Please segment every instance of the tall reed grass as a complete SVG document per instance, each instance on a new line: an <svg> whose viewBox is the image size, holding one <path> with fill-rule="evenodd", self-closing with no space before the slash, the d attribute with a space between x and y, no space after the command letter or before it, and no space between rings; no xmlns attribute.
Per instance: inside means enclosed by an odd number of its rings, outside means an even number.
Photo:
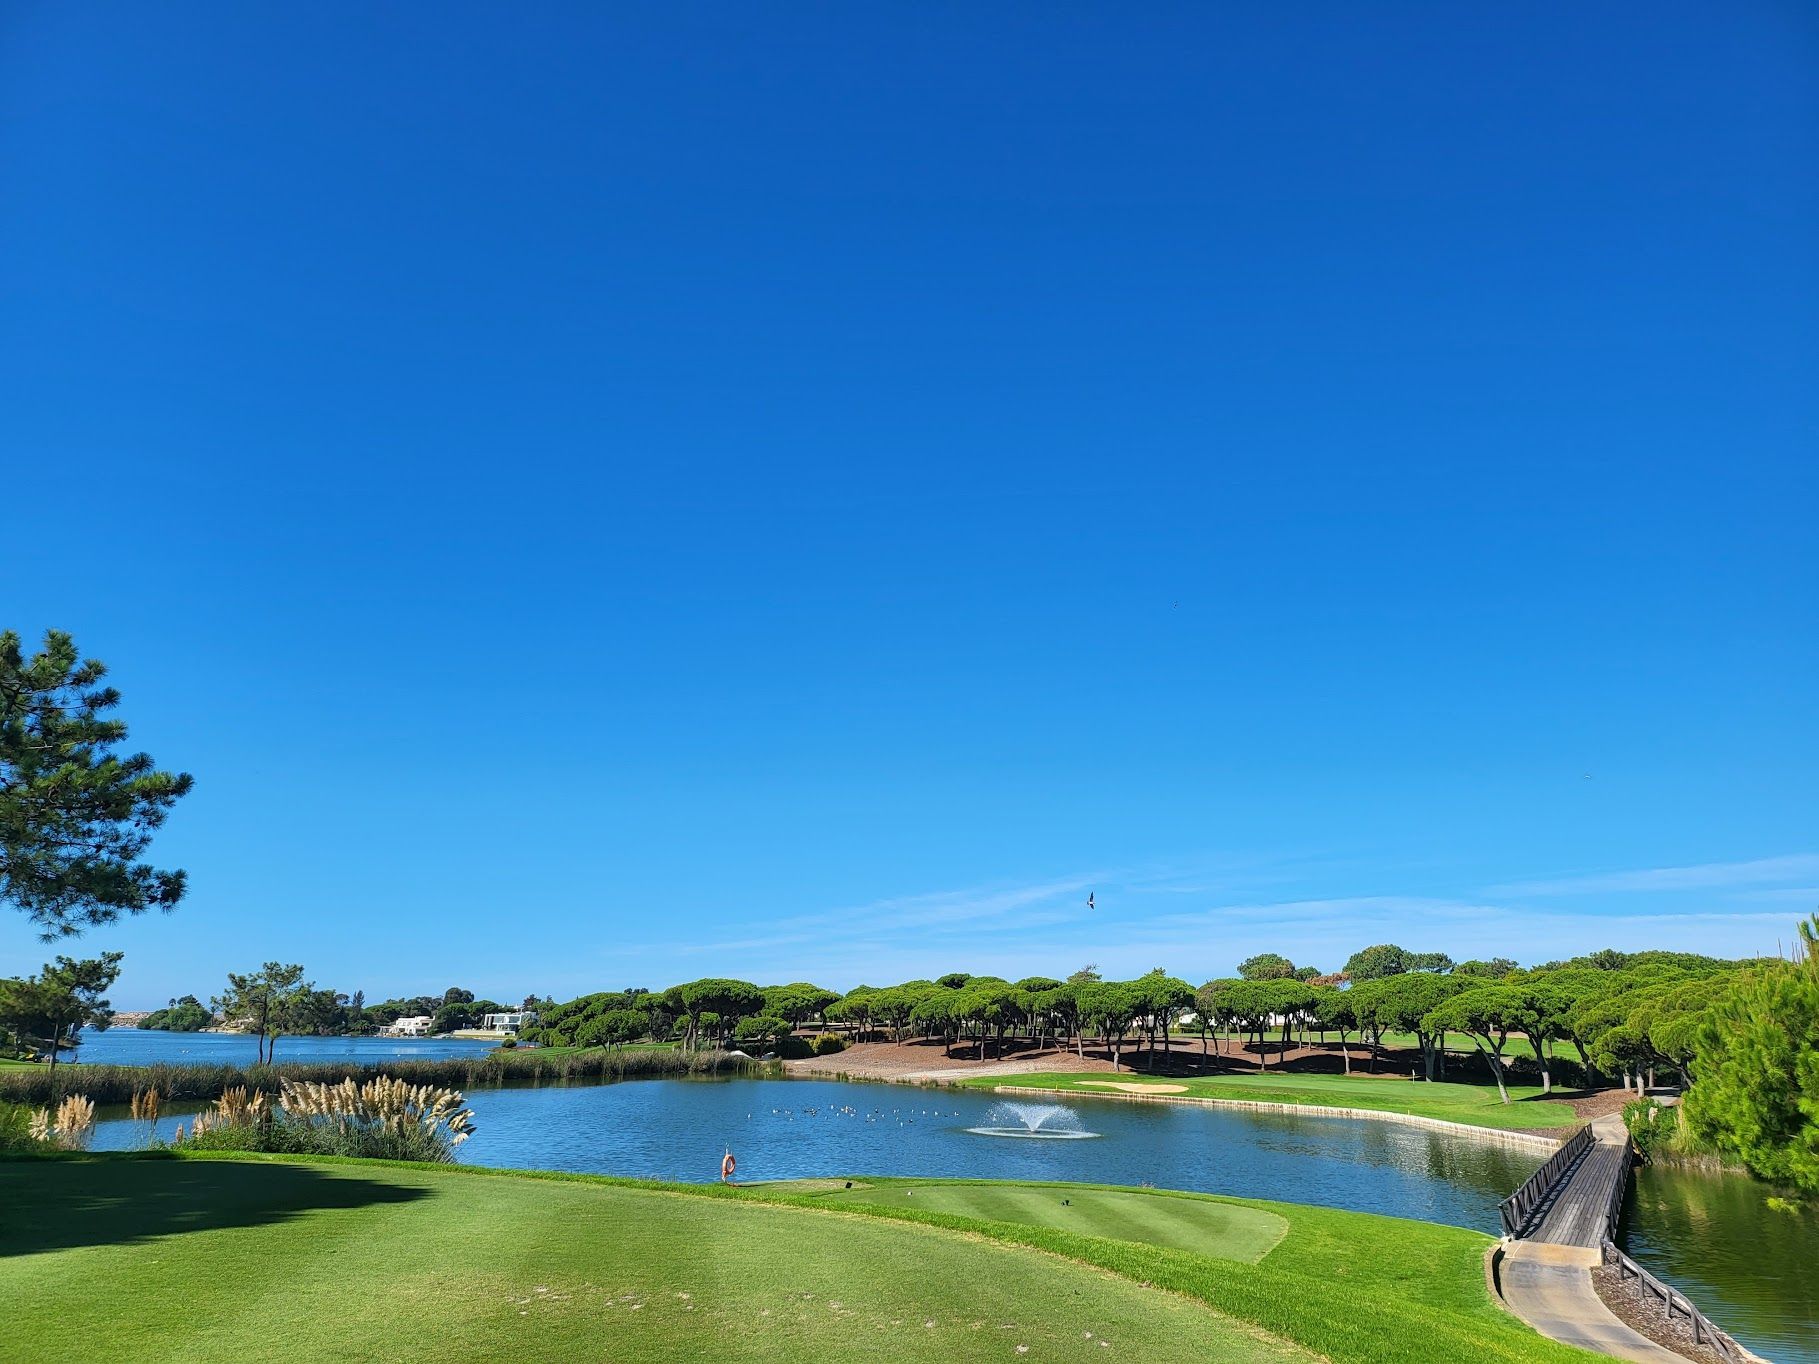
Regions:
<svg viewBox="0 0 1819 1364"><path fill-rule="evenodd" d="M86 1096L68 1095L59 1104L54 1113L48 1109L39 1109L30 1119L30 1135L36 1142L49 1144L64 1150L84 1150L92 1138L95 1124L95 1103Z"/></svg>
<svg viewBox="0 0 1819 1364"><path fill-rule="evenodd" d="M731 1076L756 1073L763 1063L721 1052L688 1053L678 1050L601 1049L544 1056L529 1048L483 1055L432 1060L387 1059L363 1065L345 1061L287 1063L247 1066L219 1064L133 1066L70 1064L57 1067L59 1094L78 1090L100 1104L128 1104L135 1094L155 1089L165 1103L208 1102L237 1086L277 1096L284 1081L330 1083L382 1074L414 1084L470 1089L558 1083L589 1083L683 1076ZM40 1105L52 1102L48 1066L0 1069L0 1100Z"/></svg>
<svg viewBox="0 0 1819 1364"><path fill-rule="evenodd" d="M416 1085L383 1074L360 1083L350 1078L337 1083L283 1081L279 1102L275 1107L263 1092L235 1086L216 1099L213 1108L196 1115L187 1133L179 1124L174 1139L175 1148L353 1156L369 1158L446 1162L475 1129L462 1093L442 1086Z"/></svg>

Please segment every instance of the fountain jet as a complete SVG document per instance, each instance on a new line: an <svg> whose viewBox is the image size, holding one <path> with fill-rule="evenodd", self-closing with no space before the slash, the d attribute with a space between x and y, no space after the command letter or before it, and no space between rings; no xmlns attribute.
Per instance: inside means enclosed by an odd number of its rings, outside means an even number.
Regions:
<svg viewBox="0 0 1819 1364"><path fill-rule="evenodd" d="M1090 1138L1099 1135L1083 1129L1077 1114L1070 1109L1058 1104L1036 1104L1004 1101L994 1104L985 1114L985 1123L966 1130L979 1135L1027 1139L1066 1140Z"/></svg>

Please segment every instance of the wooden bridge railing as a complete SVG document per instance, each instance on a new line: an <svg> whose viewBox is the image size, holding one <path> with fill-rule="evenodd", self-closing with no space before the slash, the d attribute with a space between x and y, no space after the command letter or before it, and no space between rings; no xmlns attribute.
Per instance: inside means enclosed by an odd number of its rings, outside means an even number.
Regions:
<svg viewBox="0 0 1819 1364"><path fill-rule="evenodd" d="M1625 1176L1612 1181L1604 1211L1600 1253L1604 1264L1616 1267L1623 1281L1635 1280L1662 1305L1664 1318L1671 1323L1677 1315L1687 1321L1695 1342L1709 1347L1723 1359L1738 1364L1761 1364L1760 1360L1704 1315L1680 1292L1653 1275L1622 1251L1615 1242L1627 1189L1627 1167L1634 1154L1625 1140ZM1590 1125L1580 1127L1520 1188L1499 1206L1504 1232L1514 1239L1528 1234L1537 1209L1573 1174L1578 1164L1597 1141Z"/></svg>
<svg viewBox="0 0 1819 1364"><path fill-rule="evenodd" d="M1617 1236L1628 1185L1630 1169L1638 1159L1633 1144L1626 1138L1624 1145L1625 1151L1622 1175L1612 1183L1604 1219L1604 1243L1613 1243Z"/></svg>
<svg viewBox="0 0 1819 1364"><path fill-rule="evenodd" d="M1579 1127L1543 1164L1522 1186L1500 1204L1499 1210L1504 1233L1514 1239L1523 1236L1534 1211L1591 1146L1595 1140L1590 1124Z"/></svg>
<svg viewBox="0 0 1819 1364"><path fill-rule="evenodd" d="M1622 1280L1636 1279L1649 1292L1661 1301L1665 1320L1671 1322L1677 1313L1689 1322L1695 1342L1710 1347L1724 1358L1742 1364L1757 1358L1707 1318L1682 1294L1647 1271L1607 1238L1602 1243L1603 1263L1617 1267Z"/></svg>

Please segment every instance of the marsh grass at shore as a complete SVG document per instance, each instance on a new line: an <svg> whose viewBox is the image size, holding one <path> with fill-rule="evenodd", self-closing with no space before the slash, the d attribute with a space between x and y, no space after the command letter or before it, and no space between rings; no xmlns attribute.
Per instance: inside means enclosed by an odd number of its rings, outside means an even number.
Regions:
<svg viewBox="0 0 1819 1364"><path fill-rule="evenodd" d="M593 1083L646 1078L759 1074L763 1063L722 1052L603 1048L546 1055L531 1049L431 1060L396 1058L360 1062L345 1060L243 1066L231 1064L176 1065L161 1063L146 1066L67 1064L56 1068L58 1094L82 1093L99 1104L127 1104L136 1093L154 1089L167 1101L212 1101L232 1086L276 1095L283 1081L329 1083L381 1074L411 1083L473 1089L572 1082ZM52 1100L50 1068L42 1065L0 1070L0 1101L44 1105Z"/></svg>

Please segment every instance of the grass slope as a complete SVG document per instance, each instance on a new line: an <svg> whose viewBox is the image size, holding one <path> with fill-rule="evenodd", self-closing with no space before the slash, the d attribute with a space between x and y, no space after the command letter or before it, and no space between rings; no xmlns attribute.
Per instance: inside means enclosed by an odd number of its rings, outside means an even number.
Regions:
<svg viewBox="0 0 1819 1364"><path fill-rule="evenodd" d="M908 1218L1049 1250L1199 1299L1234 1317L1301 1344L1337 1364L1431 1364L1435 1361L1485 1361L1491 1364L1570 1364L1600 1357L1546 1340L1495 1303L1484 1281L1484 1257L1493 1239L1480 1233L1428 1223L1317 1207L1160 1190L1122 1190L1140 1197L1225 1205L1271 1212L1287 1221L1290 1233L1256 1264L1128 1240L1083 1236L1055 1227L982 1220L910 1207L911 1200L874 1202L878 1215ZM1100 1186L1049 1184L1022 1187L1053 1193L1080 1190L1089 1194ZM920 1181L885 1180L880 1187L921 1188ZM827 1180L797 1198L826 1198Z"/></svg>
<svg viewBox="0 0 1819 1364"><path fill-rule="evenodd" d="M1114 1078L1116 1083L1154 1087L1157 1094L1179 1097L1221 1098L1255 1102L1355 1108L1414 1115L1496 1129L1544 1131L1569 1128L1578 1121L1570 1104L1538 1098L1539 1089L1511 1086L1512 1104L1501 1104L1495 1086L1446 1083L1415 1083L1400 1079L1293 1074L1150 1078L1132 1074ZM1067 1090L1103 1097L1119 1097L1120 1092L1099 1084L1115 1077L1054 1072L971 1078L961 1083L975 1088L1014 1087Z"/></svg>
<svg viewBox="0 0 1819 1364"><path fill-rule="evenodd" d="M107 1358L113 1364L159 1361L356 1360L673 1361L687 1359L792 1361L1151 1360L1311 1361L1309 1354L1181 1295L1158 1293L1090 1266L902 1220L806 1210L786 1197L714 1196L581 1178L543 1178L369 1163L130 1158L0 1162L0 1299L15 1307L0 1335L0 1360Z"/></svg>
<svg viewBox="0 0 1819 1364"><path fill-rule="evenodd" d="M1042 1226L1081 1235L1137 1242L1252 1263L1262 1259L1289 1231L1289 1222L1279 1214L1257 1207L1216 1200L1160 1198L1148 1192L1085 1186L970 1181L947 1183L929 1181L882 1182L866 1181L849 1190L836 1187L816 1195L823 1204L926 1211L1028 1226Z"/></svg>
<svg viewBox="0 0 1819 1364"><path fill-rule="evenodd" d="M660 1185L590 1176L263 1157L164 1158L129 1156L0 1163L0 1301L29 1304L0 1334L0 1360L78 1357L104 1339L110 1361L287 1359L422 1360L453 1358L808 1361L877 1357L908 1360L1310 1360L1310 1351L1337 1364L1413 1364L1466 1359L1494 1364L1572 1364L1597 1358L1544 1340L1494 1304L1482 1279L1488 1237L1462 1229L1313 1207L1153 1190L909 1180L821 1181L736 1188ZM1280 1221L1288 1233L1253 1264L1258 1229ZM1174 1245L1193 1227L1207 1228L1214 1255Z"/></svg>

